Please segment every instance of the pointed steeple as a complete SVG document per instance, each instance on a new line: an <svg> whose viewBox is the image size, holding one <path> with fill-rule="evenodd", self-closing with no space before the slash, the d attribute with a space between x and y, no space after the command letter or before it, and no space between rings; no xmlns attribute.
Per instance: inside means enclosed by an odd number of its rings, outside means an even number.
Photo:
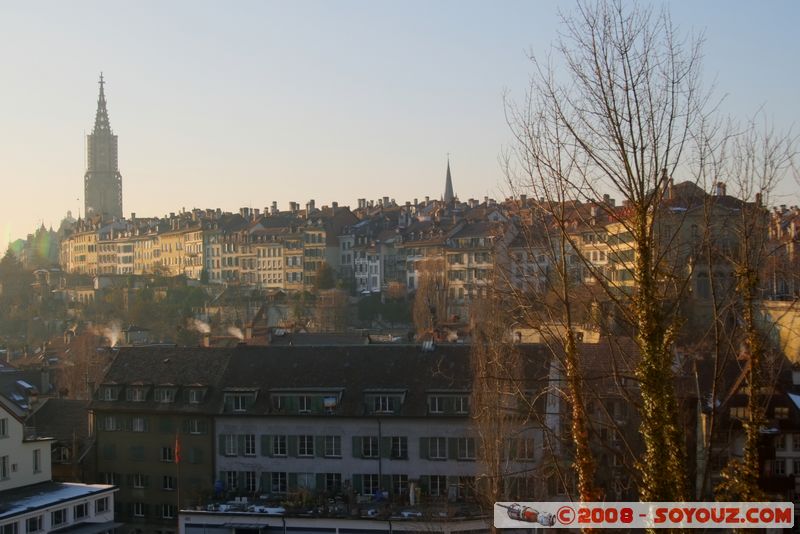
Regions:
<svg viewBox="0 0 800 534"><path fill-rule="evenodd" d="M445 204L449 204L454 201L455 197L453 190L452 180L451 175L449 157L448 153L447 163L446 180L445 190L443 200Z"/></svg>
<svg viewBox="0 0 800 534"><path fill-rule="evenodd" d="M98 100L95 122L93 133L106 132L111 132L109 120L104 91L104 79L101 71L99 83L100 86Z"/></svg>

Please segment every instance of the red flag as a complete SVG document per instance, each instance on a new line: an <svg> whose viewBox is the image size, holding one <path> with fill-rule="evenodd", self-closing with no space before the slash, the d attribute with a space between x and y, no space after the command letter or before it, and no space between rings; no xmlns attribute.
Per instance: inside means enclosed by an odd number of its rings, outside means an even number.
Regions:
<svg viewBox="0 0 800 534"><path fill-rule="evenodd" d="M175 446L174 455L174 459L175 463L179 463L180 461L180 442L179 433L176 433Z"/></svg>

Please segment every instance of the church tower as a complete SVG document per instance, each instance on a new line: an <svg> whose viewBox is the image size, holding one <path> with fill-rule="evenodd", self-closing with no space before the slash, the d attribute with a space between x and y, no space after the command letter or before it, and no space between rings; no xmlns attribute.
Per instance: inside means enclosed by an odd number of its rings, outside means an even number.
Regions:
<svg viewBox="0 0 800 534"><path fill-rule="evenodd" d="M87 135L87 167L84 179L85 190L84 195L86 216L102 214L103 219L109 219L113 217L122 218L122 182L121 175L118 169L118 140L111 130L109 120L104 91L104 80L101 72L99 84L99 94L94 127L91 134Z"/></svg>
<svg viewBox="0 0 800 534"><path fill-rule="evenodd" d="M453 188L450 167L449 156L448 154L446 176L445 191L443 197L444 203L448 205L452 203L455 199L454 191Z"/></svg>

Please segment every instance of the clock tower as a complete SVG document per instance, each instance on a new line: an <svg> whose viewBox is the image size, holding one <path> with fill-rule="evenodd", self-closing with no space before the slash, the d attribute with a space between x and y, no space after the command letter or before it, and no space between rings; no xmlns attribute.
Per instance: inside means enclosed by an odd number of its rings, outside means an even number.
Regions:
<svg viewBox="0 0 800 534"><path fill-rule="evenodd" d="M118 138L111 130L109 120L104 91L104 79L101 72L99 83L99 94L94 127L91 134L87 135L87 167L84 179L84 195L86 216L101 215L103 219L122 218L122 182L121 175L118 169Z"/></svg>

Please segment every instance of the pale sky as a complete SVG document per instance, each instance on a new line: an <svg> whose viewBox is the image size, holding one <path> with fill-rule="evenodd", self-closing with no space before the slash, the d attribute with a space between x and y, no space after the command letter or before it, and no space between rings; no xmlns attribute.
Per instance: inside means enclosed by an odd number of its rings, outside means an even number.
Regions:
<svg viewBox="0 0 800 534"><path fill-rule="evenodd" d="M56 227L68 210L83 213L84 136L93 126L100 70L104 72L111 127L119 137L119 164L123 179L123 212L152 217L195 207L235 211L244 206L263 209L275 199L284 210L289 201L356 205L356 199L388 196L400 202L442 195L447 152L450 156L455 190L460 198L503 197L498 154L512 142L504 118L503 93L522 96L532 69L526 53L544 54L558 33L557 8L571 10L571 2L531 1L236 1L92 1L0 2L0 181L0 239L4 243L33 231L41 222ZM800 128L800 1L706 1L682 0L667 4L679 29L706 31L704 79L715 82L725 113L745 119L762 107L779 129ZM785 187L786 203L797 203L794 183Z"/></svg>

